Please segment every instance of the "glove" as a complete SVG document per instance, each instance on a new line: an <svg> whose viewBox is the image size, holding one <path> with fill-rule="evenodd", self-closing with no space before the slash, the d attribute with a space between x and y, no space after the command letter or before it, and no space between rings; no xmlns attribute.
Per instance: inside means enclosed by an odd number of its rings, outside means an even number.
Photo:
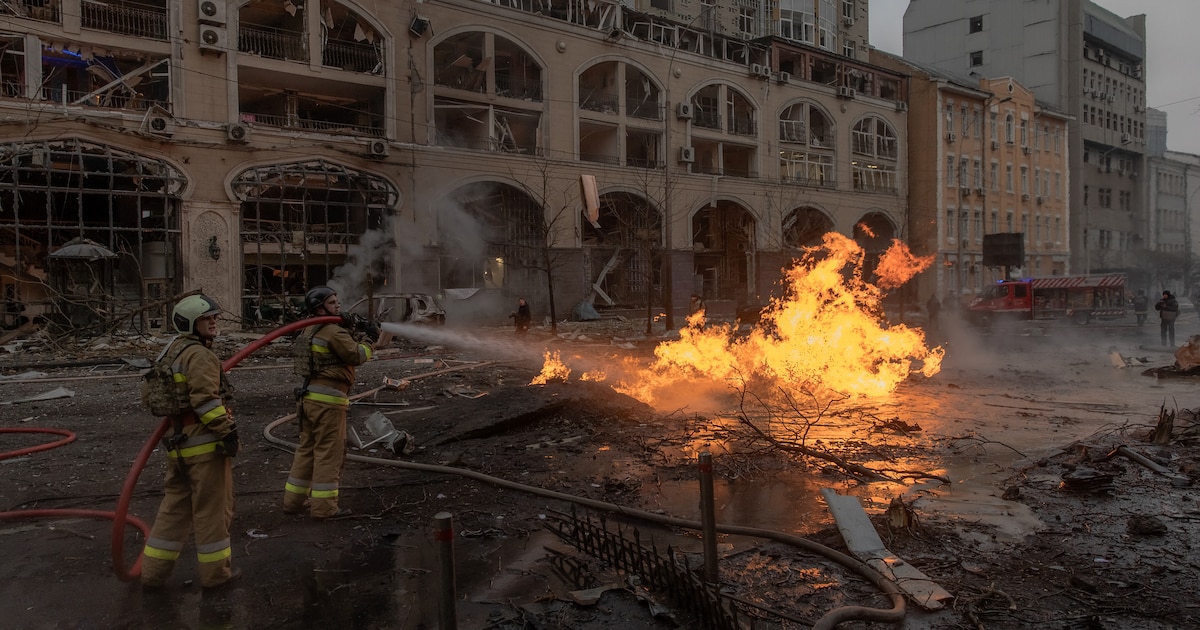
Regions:
<svg viewBox="0 0 1200 630"><path fill-rule="evenodd" d="M347 329L352 330L358 325L357 316L347 313L341 315L342 323L341 321L341 326Z"/></svg>
<svg viewBox="0 0 1200 630"><path fill-rule="evenodd" d="M225 436L218 445L217 451L230 458L235 457L240 449L240 438L236 429Z"/></svg>
<svg viewBox="0 0 1200 630"><path fill-rule="evenodd" d="M369 340L373 343L377 342L380 338L381 332L380 326L375 322L367 321L362 324L362 331Z"/></svg>

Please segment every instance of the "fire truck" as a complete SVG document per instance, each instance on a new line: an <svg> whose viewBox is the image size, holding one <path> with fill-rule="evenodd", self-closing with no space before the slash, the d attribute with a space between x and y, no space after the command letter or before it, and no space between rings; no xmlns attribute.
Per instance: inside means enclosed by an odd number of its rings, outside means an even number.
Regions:
<svg viewBox="0 0 1200 630"><path fill-rule="evenodd" d="M1102 275L1058 276L1001 281L987 288L982 295L971 302L966 310L968 318L973 324L986 328L1001 321L1039 320L1065 320L1078 324L1086 324L1094 319L1114 319L1126 316L1126 278L1124 274L1106 274Z"/></svg>

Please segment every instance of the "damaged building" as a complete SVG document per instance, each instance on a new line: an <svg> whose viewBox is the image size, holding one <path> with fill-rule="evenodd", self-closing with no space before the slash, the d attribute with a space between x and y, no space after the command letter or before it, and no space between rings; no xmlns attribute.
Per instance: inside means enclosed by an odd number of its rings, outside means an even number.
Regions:
<svg viewBox="0 0 1200 630"><path fill-rule="evenodd" d="M246 327L271 326L297 318L305 289L332 281L353 299L369 293L423 292L443 296L449 320L502 322L519 295L547 315L552 296L560 318L581 300L605 308L683 311L692 292L717 310L765 303L786 262L829 230L855 236L871 254L905 234L907 77L865 62L867 0L691 3L525 0L362 3L341 0L151 1L15 0L1 4L0 97L0 271L6 328L34 317L81 334L162 329L171 297L197 288L213 296ZM598 209L585 204L580 175L595 176Z"/></svg>

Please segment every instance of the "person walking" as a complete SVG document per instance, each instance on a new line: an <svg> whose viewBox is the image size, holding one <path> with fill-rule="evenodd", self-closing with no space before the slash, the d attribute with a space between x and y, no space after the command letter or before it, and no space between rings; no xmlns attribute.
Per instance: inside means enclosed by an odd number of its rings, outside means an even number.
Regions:
<svg viewBox="0 0 1200 630"><path fill-rule="evenodd" d="M297 337L294 370L305 378L303 384L297 391L297 419L300 426L300 443L294 455L283 498L283 511L288 514L300 514L306 510L311 518L321 520L349 514L349 510L339 507L339 486L345 459L346 424L349 405L349 392L355 382L355 368L369 360L373 352L372 345L354 340L349 331L356 326L352 318L344 317L342 324L325 324L309 326ZM333 289L324 286L311 289L305 294L305 306L310 316L341 316L341 305L337 294ZM373 335L368 328L367 337Z"/></svg>
<svg viewBox="0 0 1200 630"><path fill-rule="evenodd" d="M1170 347L1175 347L1175 321L1179 314L1179 303L1173 294L1169 291L1163 290L1162 297L1155 305L1155 309L1159 312L1160 320L1160 328L1161 344L1168 347L1168 337L1170 342Z"/></svg>
<svg viewBox="0 0 1200 630"><path fill-rule="evenodd" d="M173 309L172 324L179 334L156 360L169 368L179 408L186 410L167 416L174 431L164 442L168 464L163 498L143 550L141 584L147 590L158 590L164 585L193 530L201 585L205 589L222 588L240 576L241 571L232 567L230 530L234 509L232 459L240 448L237 428L228 406L231 392L211 345L218 332L217 317L221 310L215 301L204 295L191 295L179 301Z"/></svg>
<svg viewBox="0 0 1200 630"><path fill-rule="evenodd" d="M939 319L941 307L941 302L936 293L930 295L930 297L926 304L929 326L930 330L936 330L939 325Z"/></svg>
<svg viewBox="0 0 1200 630"><path fill-rule="evenodd" d="M1132 300L1132 304L1135 314L1136 322L1139 327L1143 325L1147 319L1149 302L1144 290L1139 289L1137 294Z"/></svg>
<svg viewBox="0 0 1200 630"><path fill-rule="evenodd" d="M514 319L515 333L522 336L526 334L529 328L532 318L530 308L525 298L519 298L517 310L510 314L510 318Z"/></svg>

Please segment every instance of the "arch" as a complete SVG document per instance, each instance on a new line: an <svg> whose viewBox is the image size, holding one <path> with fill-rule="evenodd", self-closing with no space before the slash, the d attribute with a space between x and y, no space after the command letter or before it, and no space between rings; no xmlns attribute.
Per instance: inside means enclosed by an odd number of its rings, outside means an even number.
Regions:
<svg viewBox="0 0 1200 630"><path fill-rule="evenodd" d="M524 294L536 281L540 258L548 246L548 235L543 206L522 187L492 178L477 178L454 188L436 202L438 244L441 250L441 287L445 289L514 291Z"/></svg>
<svg viewBox="0 0 1200 630"><path fill-rule="evenodd" d="M802 98L793 100L781 109L778 116L780 178L784 181L806 185L821 186L831 186L835 183L836 163L836 121L824 106L814 101Z"/></svg>
<svg viewBox="0 0 1200 630"><path fill-rule="evenodd" d="M894 128L888 120L876 114L867 114L855 121L851 129L851 175L854 189L871 192L897 192L897 167L900 153L898 136Z"/></svg>
<svg viewBox="0 0 1200 630"><path fill-rule="evenodd" d="M399 202L399 191L389 179L323 159L316 159L283 163L266 163L245 168L235 174L228 183L232 195L240 204L243 305L247 321L263 324L285 321L300 316L296 306L308 288L329 283L337 284L344 297L353 298L381 288L391 274L390 248L381 248L368 252L352 252L353 247L365 241L392 239L390 220ZM353 259L355 264L337 271Z"/></svg>
<svg viewBox="0 0 1200 630"><path fill-rule="evenodd" d="M748 136L757 134L757 121L761 107L754 97L737 85L727 81L713 79L695 86L688 94L687 100L693 105L692 125L698 128Z"/></svg>
<svg viewBox="0 0 1200 630"><path fill-rule="evenodd" d="M583 226L583 246L588 252L585 272L593 287L596 300L609 306L643 307L660 302L661 257L663 250L663 225L661 208L639 191L614 188L600 194L600 211L596 226L586 222Z"/></svg>
<svg viewBox="0 0 1200 630"><path fill-rule="evenodd" d="M782 224L782 241L785 249L799 249L819 245L822 241L824 234L835 231L836 225L832 217L822 209L809 205L796 207L785 215Z"/></svg>
<svg viewBox="0 0 1200 630"><path fill-rule="evenodd" d="M82 137L61 138L0 143L0 208L0 255L21 263L0 264L13 294L10 299L23 307L22 318L45 317L56 327L74 332L105 330L113 313L143 312L133 323L143 328L162 323L162 314L139 306L174 295L180 288L181 203L190 185L182 170L167 159L139 153ZM68 243L84 248L81 256L73 255ZM56 286L57 293L46 290Z"/></svg>
<svg viewBox="0 0 1200 630"><path fill-rule="evenodd" d="M706 299L727 299L741 302L755 299L755 259L757 240L758 218L748 205L728 199L717 199L694 212L690 221L693 252L694 292Z"/></svg>

